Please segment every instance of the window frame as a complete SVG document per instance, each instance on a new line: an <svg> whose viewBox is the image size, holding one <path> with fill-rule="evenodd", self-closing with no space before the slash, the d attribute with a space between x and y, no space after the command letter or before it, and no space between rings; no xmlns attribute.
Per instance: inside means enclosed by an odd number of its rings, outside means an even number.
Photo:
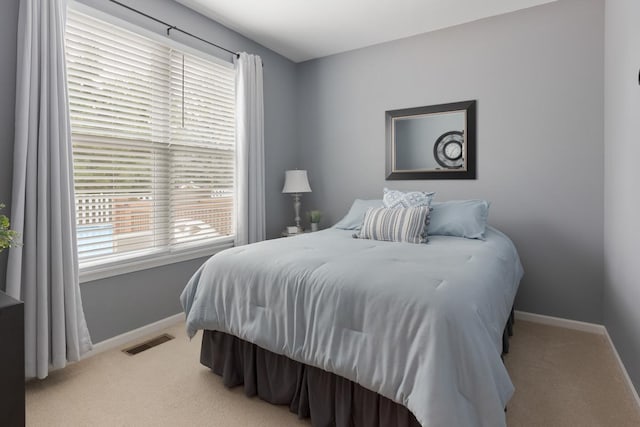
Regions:
<svg viewBox="0 0 640 427"><path fill-rule="evenodd" d="M210 256L220 251L235 246L236 242L236 233L228 236L213 238L204 243L182 244L178 249L170 246L155 248L127 253L107 259L97 260L88 260L79 262L79 269L80 283L84 283L120 275ZM68 8L114 25L183 52L234 70L236 69L235 64L162 35L148 29L119 18L74 0L69 0ZM236 185L233 196L234 212L234 225L237 221L237 199L238 193ZM237 179L237 166L235 172Z"/></svg>

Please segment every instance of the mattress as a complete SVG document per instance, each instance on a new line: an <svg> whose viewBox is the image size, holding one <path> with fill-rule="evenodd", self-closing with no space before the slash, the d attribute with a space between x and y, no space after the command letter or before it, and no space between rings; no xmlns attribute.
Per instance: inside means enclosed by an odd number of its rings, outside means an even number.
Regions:
<svg viewBox="0 0 640 427"><path fill-rule="evenodd" d="M180 296L187 318L187 333L192 336L200 329L224 332L296 361L336 374L407 407L423 426L505 426L504 408L513 392L513 386L501 360L502 336L523 271L515 247L507 236L495 229L488 228L485 241L443 236L431 236L428 245L353 239L352 232L334 229L228 249L213 256L196 272Z"/></svg>

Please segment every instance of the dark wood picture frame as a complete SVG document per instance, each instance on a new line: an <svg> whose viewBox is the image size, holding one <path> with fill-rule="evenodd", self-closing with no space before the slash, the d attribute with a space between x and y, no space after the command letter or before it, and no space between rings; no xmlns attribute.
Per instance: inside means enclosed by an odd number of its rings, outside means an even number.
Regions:
<svg viewBox="0 0 640 427"><path fill-rule="evenodd" d="M386 180L418 180L441 179L476 179L476 100L466 101L387 111L385 112L386 134ZM465 170L396 170L394 166L395 151L395 145L393 127L393 119L398 118L456 111L465 111L466 115L465 156Z"/></svg>

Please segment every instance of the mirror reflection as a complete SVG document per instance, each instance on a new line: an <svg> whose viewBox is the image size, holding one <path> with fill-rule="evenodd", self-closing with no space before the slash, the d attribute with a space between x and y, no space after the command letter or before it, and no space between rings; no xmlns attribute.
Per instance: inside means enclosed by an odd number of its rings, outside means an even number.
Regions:
<svg viewBox="0 0 640 427"><path fill-rule="evenodd" d="M465 134L465 110L449 112L394 118L395 148L395 170L426 170L455 169L459 170L464 168Z"/></svg>

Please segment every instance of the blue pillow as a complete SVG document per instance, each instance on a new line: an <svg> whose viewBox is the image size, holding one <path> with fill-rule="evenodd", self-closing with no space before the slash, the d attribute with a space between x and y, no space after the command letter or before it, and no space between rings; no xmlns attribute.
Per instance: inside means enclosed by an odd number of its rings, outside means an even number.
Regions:
<svg viewBox="0 0 640 427"><path fill-rule="evenodd" d="M332 227L335 228L349 230L357 230L361 228L366 211L370 208L377 208L384 207L382 200L368 200L356 199L353 203L347 215Z"/></svg>
<svg viewBox="0 0 640 427"><path fill-rule="evenodd" d="M403 208L424 206L429 207L435 193L433 192L428 192L414 191L406 192L384 188L383 202L385 207L390 208Z"/></svg>
<svg viewBox="0 0 640 427"><path fill-rule="evenodd" d="M430 221L427 228L429 235L441 235L462 237L472 239L480 239L484 240L484 234L486 227L490 203L484 200L455 200L444 202L435 202L431 204L432 211L430 217Z"/></svg>

